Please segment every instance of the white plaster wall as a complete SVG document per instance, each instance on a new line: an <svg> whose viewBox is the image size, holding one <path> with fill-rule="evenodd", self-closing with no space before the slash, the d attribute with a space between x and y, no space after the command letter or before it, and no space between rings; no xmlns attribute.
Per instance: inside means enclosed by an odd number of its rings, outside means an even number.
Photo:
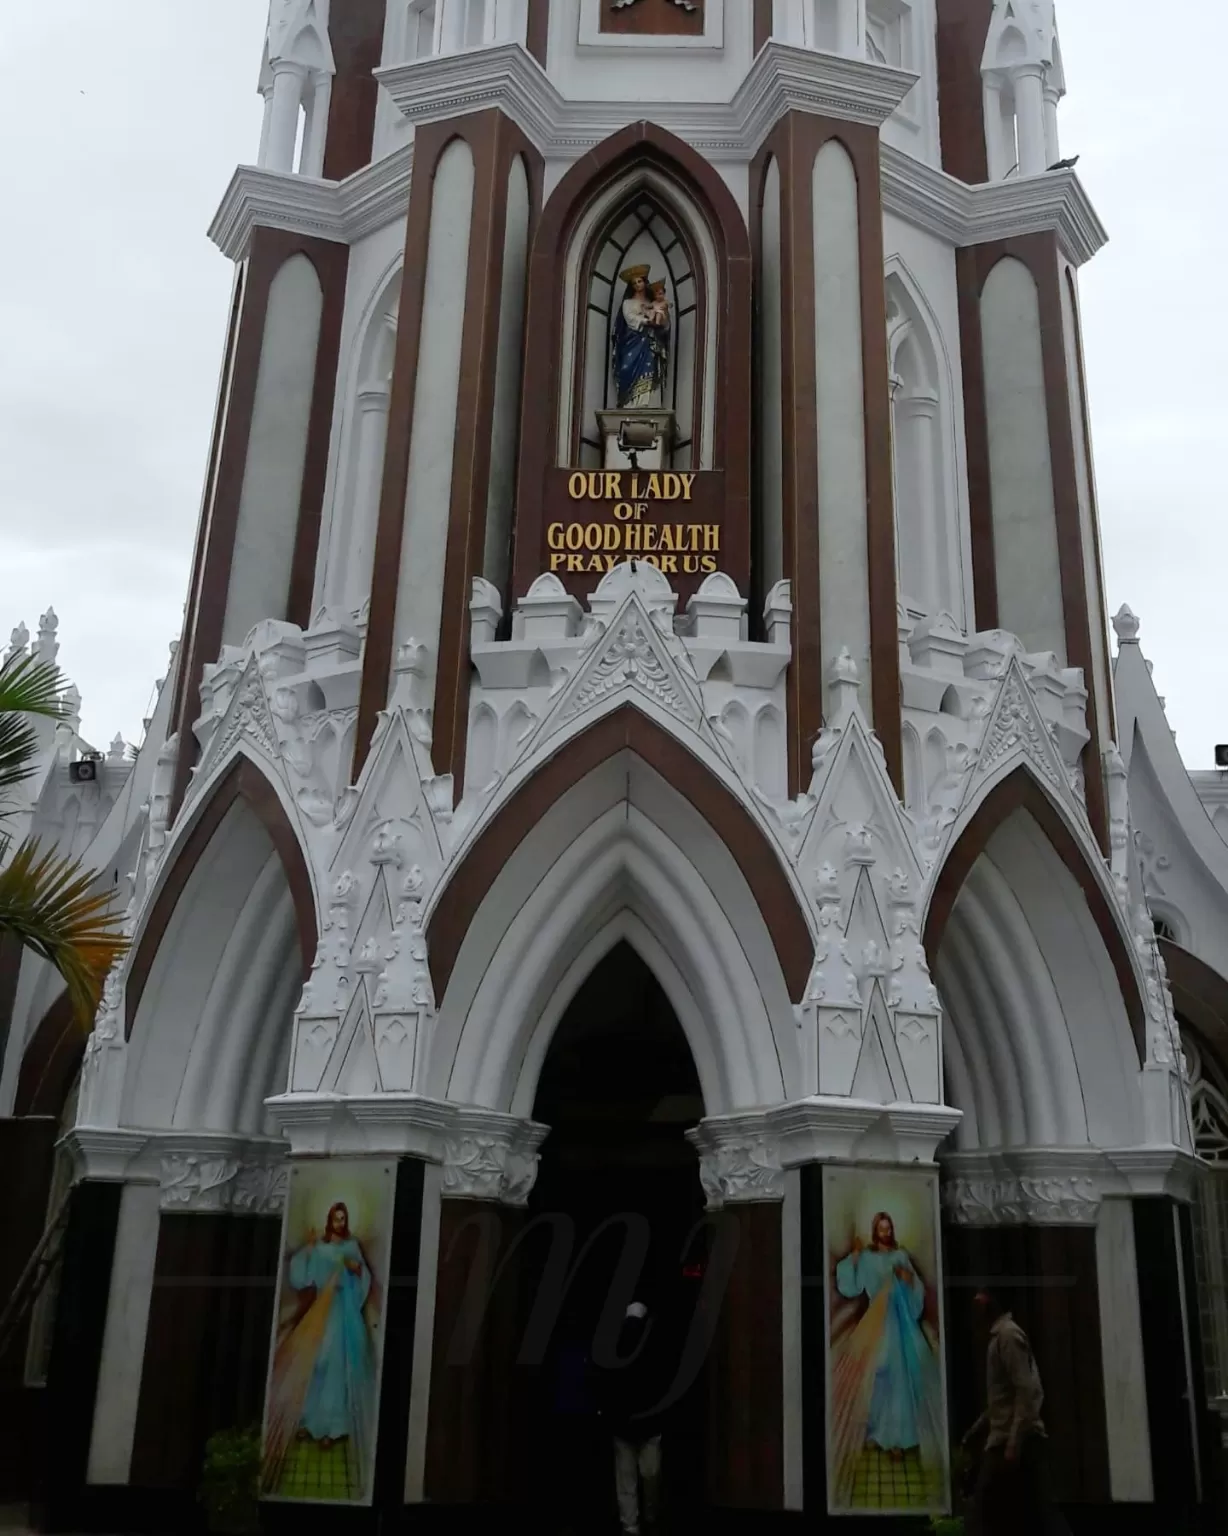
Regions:
<svg viewBox="0 0 1228 1536"><path fill-rule="evenodd" d="M339 350L338 385L335 397L312 611L316 614L323 605L343 601L347 569L353 570L351 555L339 552L349 538L348 526L356 481L355 456L359 448L358 393L365 381L362 364L370 331L390 302L399 304L399 274L405 246L405 219L398 219L351 247Z"/></svg>
<svg viewBox="0 0 1228 1536"><path fill-rule="evenodd" d="M911 225L897 215L884 212L883 227L887 271L898 274L922 312L939 361L944 427L940 481L944 491L954 568L951 574L952 616L964 631L975 629L962 372L962 359L954 249L939 238Z"/></svg>
<svg viewBox="0 0 1228 1536"><path fill-rule="evenodd" d="M761 591L766 592L783 576L783 468L781 223L780 173L776 158L771 159L765 180L762 219L760 286L758 304L758 377L760 482L758 504L760 528Z"/></svg>
<svg viewBox="0 0 1228 1536"><path fill-rule="evenodd" d="M1086 591L1092 647L1092 677L1085 679L1092 691L1100 732L1099 751L1112 739L1112 706L1111 681L1106 672L1107 617L1105 612L1103 574L1100 568L1095 523L1093 467L1089 459L1089 447L1084 428L1084 404L1079 365L1079 335L1071 285L1075 280L1074 268L1064 262L1060 278L1066 363L1074 445L1083 561L1083 577Z"/></svg>
<svg viewBox="0 0 1228 1536"><path fill-rule="evenodd" d="M122 1190L112 1265L87 1468L87 1483L122 1485L128 1483L138 1407L160 1218L158 1185L154 1184L126 1184Z"/></svg>
<svg viewBox="0 0 1228 1536"><path fill-rule="evenodd" d="M415 395L403 542L401 553L395 632L397 646L413 638L428 647L431 680L437 659L446 544L451 488L474 184L474 163L468 144L456 139L446 148L436 167L432 199L417 383Z"/></svg>
<svg viewBox="0 0 1228 1536"><path fill-rule="evenodd" d="M825 144L817 155L812 175L814 209L815 319L821 646L826 668L846 646L858 667L864 699L872 697L871 673L859 240L856 174L844 146L833 140Z"/></svg>
<svg viewBox="0 0 1228 1536"><path fill-rule="evenodd" d="M582 6L597 11L597 0L551 0L547 68L554 83L567 98L598 101L621 100L638 102L729 101L752 63L753 8L748 0L715 0L724 7L723 46L718 49L680 44L678 39L662 38L651 44L611 40L594 45L580 42Z"/></svg>
<svg viewBox="0 0 1228 1536"><path fill-rule="evenodd" d="M323 298L319 279L312 263L301 254L288 259L271 283L255 393L255 399L223 628L223 644L238 645L258 621L285 616L301 492Z"/></svg>
<svg viewBox="0 0 1228 1536"><path fill-rule="evenodd" d="M1132 1201L1108 1198L1101 1203L1096 1232L1096 1251L1111 1497L1114 1502L1151 1502L1154 1497L1151 1452Z"/></svg>
<svg viewBox="0 0 1228 1536"><path fill-rule="evenodd" d="M981 313L994 539L1000 627L1019 636L1029 651L1053 651L1064 666L1066 650L1045 389L1043 373L1038 295L1032 275L1022 263L1010 257L1002 259L989 275L982 292Z"/></svg>
<svg viewBox="0 0 1228 1536"><path fill-rule="evenodd" d="M500 316L496 360L486 532L482 574L501 591L506 609L511 596L508 590L511 527L519 418L530 199L529 184L522 157L515 157L509 171L500 304Z"/></svg>

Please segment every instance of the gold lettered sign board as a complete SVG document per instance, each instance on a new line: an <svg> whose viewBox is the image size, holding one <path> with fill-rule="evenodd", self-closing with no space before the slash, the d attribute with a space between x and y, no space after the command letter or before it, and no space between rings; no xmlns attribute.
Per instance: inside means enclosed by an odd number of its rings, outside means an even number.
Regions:
<svg viewBox="0 0 1228 1536"><path fill-rule="evenodd" d="M578 595L592 591L600 577L625 560L641 561L662 571L685 601L707 576L730 565L724 545L723 474L713 471L556 470L548 498L543 565Z"/></svg>

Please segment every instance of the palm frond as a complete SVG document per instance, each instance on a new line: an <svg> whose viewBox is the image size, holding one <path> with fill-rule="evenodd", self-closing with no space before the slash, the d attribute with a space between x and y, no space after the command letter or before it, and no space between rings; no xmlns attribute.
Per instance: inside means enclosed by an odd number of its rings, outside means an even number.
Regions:
<svg viewBox="0 0 1228 1536"><path fill-rule="evenodd" d="M35 771L38 745L36 733L27 720L17 713L0 713L0 797L30 777Z"/></svg>
<svg viewBox="0 0 1228 1536"><path fill-rule="evenodd" d="M41 848L34 838L21 843L8 866L0 870L0 931L13 933L30 949L48 959L63 976L79 1022L88 1027L97 1007L103 982L110 968L128 947L120 927L121 915L113 909L111 893L94 891L95 874L83 868L76 860Z"/></svg>
<svg viewBox="0 0 1228 1536"><path fill-rule="evenodd" d="M63 676L54 664L25 653L16 653L0 664L0 797L30 777L36 769L38 739L28 717L35 716L57 720L66 719L65 686Z"/></svg>
<svg viewBox="0 0 1228 1536"><path fill-rule="evenodd" d="M57 720L66 719L67 711L64 697L65 681L57 666L34 655L18 652L6 659L0 667L0 713L13 713L41 716Z"/></svg>

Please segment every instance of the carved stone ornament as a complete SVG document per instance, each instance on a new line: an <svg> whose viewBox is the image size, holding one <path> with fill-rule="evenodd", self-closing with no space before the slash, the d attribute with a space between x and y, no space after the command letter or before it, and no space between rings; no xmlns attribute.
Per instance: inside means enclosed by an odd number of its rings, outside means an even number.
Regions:
<svg viewBox="0 0 1228 1536"><path fill-rule="evenodd" d="M536 1179L539 1160L535 1147L526 1144L519 1146L497 1135L472 1134L448 1139L444 1142L441 1191L445 1197L487 1201L520 1207L526 1205Z"/></svg>
<svg viewBox="0 0 1228 1536"><path fill-rule="evenodd" d="M961 1226L1023 1225L1094 1225L1097 1221L1101 1198L1097 1181L1090 1176L1072 1174L1061 1176L1007 1176L999 1178L954 1178L943 1185L943 1202L949 1218Z"/></svg>
<svg viewBox="0 0 1228 1536"><path fill-rule="evenodd" d="M777 1143L769 1138L751 1137L733 1138L706 1149L693 1131L688 1136L701 1151L700 1176L709 1208L720 1208L723 1204L780 1201L785 1197L784 1174Z"/></svg>
<svg viewBox="0 0 1228 1536"><path fill-rule="evenodd" d="M245 1162L236 1150L164 1152L160 1161L160 1206L167 1212L212 1214L230 1212L252 1215L278 1214L283 1207L288 1181L288 1167L283 1161Z"/></svg>

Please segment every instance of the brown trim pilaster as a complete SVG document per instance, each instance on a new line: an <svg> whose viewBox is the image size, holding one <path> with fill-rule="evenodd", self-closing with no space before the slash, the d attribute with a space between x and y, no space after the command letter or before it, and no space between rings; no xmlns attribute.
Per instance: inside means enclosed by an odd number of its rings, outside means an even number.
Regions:
<svg viewBox="0 0 1228 1536"><path fill-rule="evenodd" d="M795 794L807 783L811 748L822 725L824 660L821 645L815 306L813 168L819 151L828 140L837 139L850 156L857 179L870 633L873 679L869 710L897 793L903 790L890 412L878 136L872 129L810 114L789 113L778 123L751 171L762 179L769 155L778 159L781 181L782 384L784 571L790 581L793 607L794 653L787 682L789 790Z"/></svg>
<svg viewBox="0 0 1228 1536"><path fill-rule="evenodd" d="M417 127L414 144L414 167L406 225L406 239L391 385L388 425L372 569L372 579L355 736L353 777L356 781L366 757L379 713L386 703L393 656L395 620L418 365L434 177L443 150L455 133L455 124L433 123Z"/></svg>
<svg viewBox="0 0 1228 1536"><path fill-rule="evenodd" d="M550 9L550 0L528 0L528 9L526 47L529 54L545 69L547 64Z"/></svg>
<svg viewBox="0 0 1228 1536"><path fill-rule="evenodd" d="M171 727L180 737L170 808L172 820L179 810L196 758L196 744L190 728L196 715L203 666L216 660L220 651L271 285L285 262L302 253L312 263L320 282L323 300L310 417L310 433L300 493L299 515L285 610L269 617L290 617L292 603L307 621L329 445L349 249L330 241L260 226L254 230L244 272L228 380L219 407L219 439L207 486L198 538L198 568L190 601L190 625L185 631Z"/></svg>
<svg viewBox="0 0 1228 1536"><path fill-rule="evenodd" d="M756 55L771 37L773 22L773 0L753 0L752 41L753 51Z"/></svg>
<svg viewBox="0 0 1228 1536"><path fill-rule="evenodd" d="M180 645L182 652L176 672L171 709L171 720L178 720L185 690L186 654L189 638L195 629L205 552L207 545L208 509L212 505L233 377L237 338L248 268L245 263L236 266L225 345L208 460L196 535L187 606Z"/></svg>
<svg viewBox="0 0 1228 1536"><path fill-rule="evenodd" d="M1087 723L1091 739L1084 759L1087 814L1099 845L1108 854L1108 813L1100 761L1100 732L1093 676L1093 645L1087 589L1074 436L1074 412L1070 396L1061 290L1062 272L1056 232L1042 232L984 244L959 252L961 331L967 393L970 340L962 325L975 307L975 350L980 369L979 390L973 398L972 410L986 416L979 313L980 297L989 274L1004 257L1015 258L1028 268L1037 286L1040 336L1050 452L1053 502L1068 666L1082 668L1087 692ZM981 608L981 567L992 558L992 501L988 470L988 430L985 424L983 482L973 506L973 555L978 627L990 627Z"/></svg>
<svg viewBox="0 0 1228 1536"><path fill-rule="evenodd" d="M984 116L984 100L981 64L993 9L993 0L938 0L936 37L940 131L943 170L970 184L988 181L988 166Z"/></svg>
<svg viewBox="0 0 1228 1536"><path fill-rule="evenodd" d="M474 156L475 175L452 477L433 716L432 758L437 774L452 774L457 801L463 790L467 740L470 675L469 640L469 601L473 576L481 573L485 540L501 304L509 174L515 157L523 157L534 204L540 202L540 155L512 121L493 108L466 120L465 134Z"/></svg>
<svg viewBox="0 0 1228 1536"><path fill-rule="evenodd" d="M310 623L323 505L329 459L349 261L349 247L321 241L313 257L324 295L318 340L302 482L285 617L290 622L307 629Z"/></svg>
<svg viewBox="0 0 1228 1536"><path fill-rule="evenodd" d="M976 248L966 248L955 251L969 508L969 519L975 628L984 631L998 628L999 612L991 492L988 429L980 303L981 279Z"/></svg>
<svg viewBox="0 0 1228 1536"><path fill-rule="evenodd" d="M457 690L468 683L468 581L480 569L485 523L508 169L515 154L523 154L530 183L531 213L541 206L541 158L509 119L493 109L419 127L415 141L415 172L411 190L390 405L352 773L356 779L366 758L378 715L386 703L393 659L395 623L418 369L434 178L441 156L452 139L464 138L473 153L475 177L442 610L434 724L434 759L438 773L456 772L458 791L464 768L466 711L457 708Z"/></svg>
<svg viewBox="0 0 1228 1536"><path fill-rule="evenodd" d="M1081 308L1073 269L1059 261L1059 266L1065 268L1060 277L1068 286L1073 327L1072 347L1074 351L1079 398L1076 418L1082 437L1082 447L1087 477L1090 521L1094 548L1094 568L1099 589L1101 614L1100 634L1096 638L1102 648L1105 683L1110 703L1110 719L1102 723L1106 737L1116 742L1118 734L1113 691L1113 666L1108 631L1107 601L1105 588L1099 512L1091 434L1091 425L1082 331Z"/></svg>
<svg viewBox="0 0 1228 1536"><path fill-rule="evenodd" d="M372 157L378 89L373 72L381 63L387 0L345 0L330 7L329 34L336 70L332 85L323 170L324 178L341 181L367 165Z"/></svg>
<svg viewBox="0 0 1228 1536"><path fill-rule="evenodd" d="M789 582L793 612L793 654L786 678L788 792L793 797L809 782L809 753L822 725L822 663L818 535L814 275L812 231L812 153L800 114L790 113L777 125L751 169L762 189L771 158L777 162L780 186L781 292L782 570ZM762 218L762 191L758 211Z"/></svg>

